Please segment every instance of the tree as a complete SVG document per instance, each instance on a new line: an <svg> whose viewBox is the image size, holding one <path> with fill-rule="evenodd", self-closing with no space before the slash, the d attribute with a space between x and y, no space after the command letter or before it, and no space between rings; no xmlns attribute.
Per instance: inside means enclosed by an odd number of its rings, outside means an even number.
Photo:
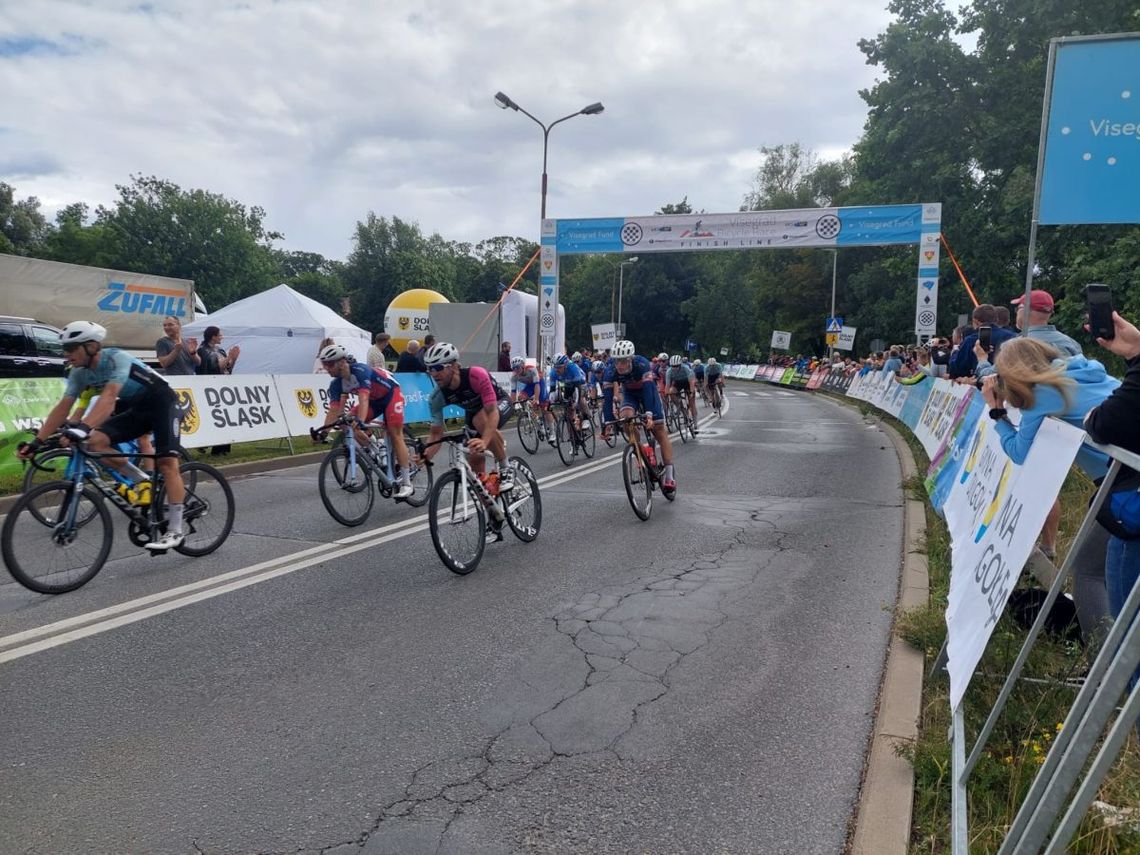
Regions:
<svg viewBox="0 0 1140 855"><path fill-rule="evenodd" d="M55 227L48 234L42 245L42 256L48 259L68 263L100 267L112 267L115 261L114 236L105 224L89 224L89 207L84 203L78 202L67 205L57 213Z"/></svg>
<svg viewBox="0 0 1140 855"><path fill-rule="evenodd" d="M50 227L40 210L40 201L35 197L28 197L22 200L17 200L13 186L0 181L0 252L21 255L34 255L50 231Z"/></svg>
<svg viewBox="0 0 1140 855"><path fill-rule="evenodd" d="M98 208L96 224L105 227L112 240L113 267L137 272L191 279L208 307L217 307L273 286L276 269L270 244L283 236L264 227L265 212L205 190L183 190L171 182L154 177L132 176L132 184L116 186L120 196L111 208Z"/></svg>

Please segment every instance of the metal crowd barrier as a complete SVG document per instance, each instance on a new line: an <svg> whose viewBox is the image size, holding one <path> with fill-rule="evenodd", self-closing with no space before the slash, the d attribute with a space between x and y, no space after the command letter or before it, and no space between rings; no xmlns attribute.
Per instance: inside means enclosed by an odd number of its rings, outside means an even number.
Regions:
<svg viewBox="0 0 1140 855"><path fill-rule="evenodd" d="M1140 661L1140 622L1134 620L1140 610L1140 584L1136 584L1114 622L1062 726L1015 817L998 855L1029 855L1043 850L1048 855L1063 854L1088 810L1102 781L1119 755L1128 735L1140 716L1140 683L1130 694L1067 809L1065 804ZM967 784L1052 607L1073 570L1073 558L1097 524L1096 517L1124 464L1140 472L1140 456L1115 446L1102 446L1086 440L1087 444L1111 456L1110 470L1101 484L994 705L967 758L963 702L954 710L950 732L952 763L952 853L966 855L969 850L967 812ZM1060 824L1050 833L1064 808Z"/></svg>

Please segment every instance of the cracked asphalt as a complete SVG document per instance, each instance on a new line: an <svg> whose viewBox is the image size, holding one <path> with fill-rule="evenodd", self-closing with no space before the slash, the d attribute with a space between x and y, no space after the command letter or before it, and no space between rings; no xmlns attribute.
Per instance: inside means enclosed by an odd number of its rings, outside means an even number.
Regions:
<svg viewBox="0 0 1140 855"><path fill-rule="evenodd" d="M808 394L735 384L727 417L708 426L696 444L677 445L678 499L669 505L656 496L650 521L634 518L615 466L543 490L544 521L537 541L489 544L479 569L466 578L452 575L438 562L426 532L419 532L0 665L0 853L349 853L678 852L841 853L855 807L897 593L904 517L898 461L887 436L856 413ZM0 635L10 635L342 538L347 534L321 508L312 465L234 482L240 508L234 534L221 552L201 560L139 558L120 536L111 564L83 590L49 599L0 581ZM416 514L379 501L369 524L376 528ZM549 448L530 459L540 477L566 471Z"/></svg>

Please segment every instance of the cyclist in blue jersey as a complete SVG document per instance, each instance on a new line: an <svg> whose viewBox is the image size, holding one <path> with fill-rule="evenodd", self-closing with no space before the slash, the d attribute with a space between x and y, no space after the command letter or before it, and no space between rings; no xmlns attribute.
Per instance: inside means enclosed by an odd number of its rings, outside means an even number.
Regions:
<svg viewBox="0 0 1140 855"><path fill-rule="evenodd" d="M700 358L693 361L692 368L695 378L695 389L699 395L703 387L705 379L705 368Z"/></svg>
<svg viewBox="0 0 1140 855"><path fill-rule="evenodd" d="M605 380L612 388L615 398L621 393L619 418L631 417L639 408L650 416L650 427L660 447L665 470L662 479L663 491L676 491L671 443L668 434L652 364L644 357L636 355L633 343L627 340L616 342L612 352L612 365L607 369Z"/></svg>
<svg viewBox="0 0 1140 855"><path fill-rule="evenodd" d="M554 430L553 417L549 409L549 391L536 366L528 366L523 358L517 356L510 359L512 368L510 398L511 403L524 402L529 399L536 402L541 416L539 428L540 432L540 439L547 439L552 446L556 444Z"/></svg>
<svg viewBox="0 0 1140 855"><path fill-rule="evenodd" d="M697 419L695 374L691 368L684 364L680 355L674 355L669 359L670 365L666 373L666 385L667 395L676 395L684 398L692 419L692 432L695 436L699 431L696 426Z"/></svg>
<svg viewBox="0 0 1140 855"><path fill-rule="evenodd" d="M399 485L394 494L397 499L406 498L414 493L410 480L409 454L403 434L405 401L398 381L386 369L352 361L343 346L333 343L322 349L318 356L324 368L333 378L329 387L329 409L325 419L325 425L331 424L339 418L344 408L342 401L349 394L355 394L358 398L356 417L364 423L383 418L386 433L400 468L398 479ZM357 428L355 439L364 446L368 445L367 436Z"/></svg>
<svg viewBox="0 0 1140 855"><path fill-rule="evenodd" d="M176 395L165 378L121 349L102 346L107 331L101 325L86 321L74 321L65 326L60 334L63 350L71 366L63 396L47 416L33 441L22 446L18 452L20 458L29 459L37 452L46 438L62 427L77 399L88 389L96 390L98 398L81 422L67 424L62 433L68 440L86 443L90 451L101 454L111 451L113 445L132 440L153 431L158 467L163 475L169 504L166 512L167 530L160 538L144 545L151 552L164 552L183 543L183 507L185 488L179 469L180 459L177 448L180 426ZM102 460L134 485L140 483L147 476L124 457L107 457Z"/></svg>
<svg viewBox="0 0 1140 855"><path fill-rule="evenodd" d="M582 392L586 383L586 377L579 366L573 362L564 354L557 354L554 358L548 377L548 381L552 390L560 383L562 386L564 399L575 414L574 419L575 428L580 428L580 418L589 418L589 410Z"/></svg>

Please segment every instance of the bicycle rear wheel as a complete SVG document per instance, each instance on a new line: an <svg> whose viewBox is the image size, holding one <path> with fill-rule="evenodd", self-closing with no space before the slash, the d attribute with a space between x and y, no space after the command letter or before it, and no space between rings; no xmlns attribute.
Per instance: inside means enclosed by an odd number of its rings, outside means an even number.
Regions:
<svg viewBox="0 0 1140 855"><path fill-rule="evenodd" d="M557 445L559 455L564 465L568 466L572 464L576 447L575 438L575 432L569 417L563 417L558 420L556 427L558 441Z"/></svg>
<svg viewBox="0 0 1140 855"><path fill-rule="evenodd" d="M356 454L355 467L351 465L348 448L342 445L329 452L322 461L318 474L318 483L321 500L329 514L342 525L353 527L364 523L372 509L375 499L369 466L361 454Z"/></svg>
<svg viewBox="0 0 1140 855"><path fill-rule="evenodd" d="M630 503L636 515L642 520L648 520L652 509L652 486L649 473L646 464L633 446L627 445L623 453L622 468L623 480Z"/></svg>
<svg viewBox="0 0 1140 855"><path fill-rule="evenodd" d="M23 496L10 511L0 532L0 546L6 566L15 580L25 587L40 593L57 594L75 590L90 581L101 569L109 554L113 538L113 527L110 514L100 494L90 486L84 485L79 489L71 482L60 481L37 486Z"/></svg>
<svg viewBox="0 0 1140 855"><path fill-rule="evenodd" d="M533 414L528 411L523 411L518 414L516 427L521 445L529 454L533 454L537 453L539 442L538 431Z"/></svg>
<svg viewBox="0 0 1140 855"><path fill-rule="evenodd" d="M587 421L583 421L579 437L580 441L580 445L584 454L588 458L592 458L596 450L596 432L594 426L593 417Z"/></svg>
<svg viewBox="0 0 1140 855"><path fill-rule="evenodd" d="M184 542L174 549L181 554L196 557L210 554L222 545L231 532L235 514L235 504L232 490L224 476L214 467L198 462L189 462L180 466L186 493L184 500L183 522ZM154 500L156 518L160 521L166 517L166 487L165 482L158 490Z"/></svg>
<svg viewBox="0 0 1140 855"><path fill-rule="evenodd" d="M542 520L542 511L541 498L537 479L531 467L523 459L516 456L511 458L509 462L514 475L514 486L509 492L501 494L505 504L508 525L517 537L524 542L531 542L538 536Z"/></svg>
<svg viewBox="0 0 1140 855"><path fill-rule="evenodd" d="M436 481L429 499L428 508L429 528L433 545L444 564L453 572L464 576L477 568L485 548L486 512L480 498L469 485L465 490L459 471L451 470Z"/></svg>

